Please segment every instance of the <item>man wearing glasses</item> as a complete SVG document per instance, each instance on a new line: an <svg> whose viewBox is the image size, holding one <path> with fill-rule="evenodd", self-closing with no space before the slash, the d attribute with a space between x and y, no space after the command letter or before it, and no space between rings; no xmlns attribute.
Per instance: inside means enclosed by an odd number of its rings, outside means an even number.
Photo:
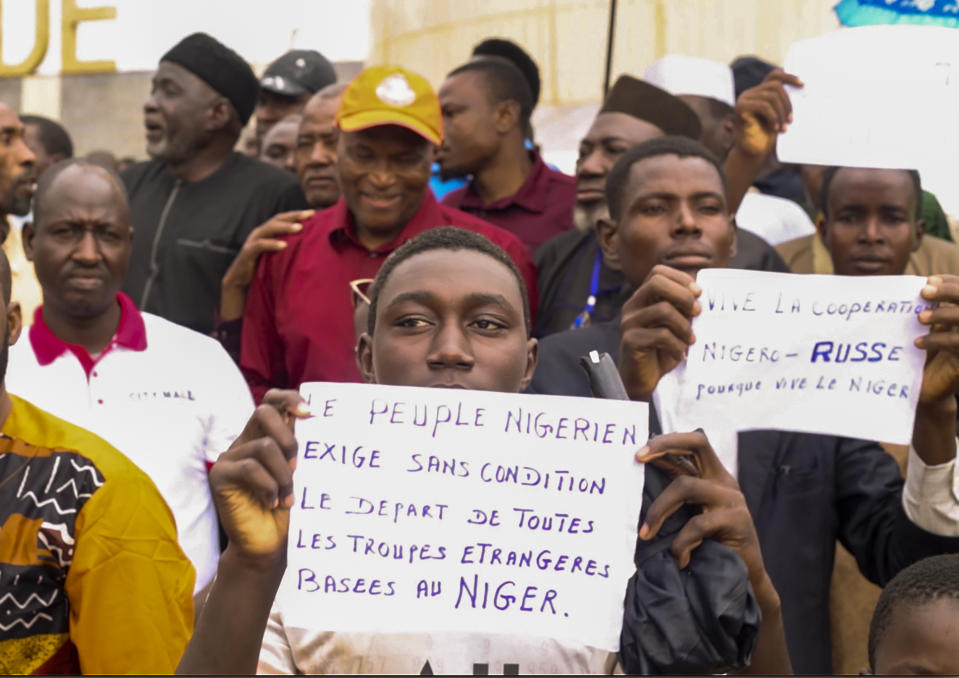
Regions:
<svg viewBox="0 0 959 678"><path fill-rule="evenodd" d="M296 388L304 381L362 381L354 356L354 330L350 283L374 276L387 255L415 235L436 226L454 225L480 233L505 250L517 264L529 289L531 305L535 308L535 271L527 250L514 235L469 215L437 203L427 186L435 148L442 140L442 121L438 98L425 79L400 67L371 67L359 74L345 90L336 120L340 133L337 149L337 173L342 196L335 205L304 222L302 230L284 238L285 247L260 261L248 294L242 327L241 367L258 403L269 388Z"/></svg>

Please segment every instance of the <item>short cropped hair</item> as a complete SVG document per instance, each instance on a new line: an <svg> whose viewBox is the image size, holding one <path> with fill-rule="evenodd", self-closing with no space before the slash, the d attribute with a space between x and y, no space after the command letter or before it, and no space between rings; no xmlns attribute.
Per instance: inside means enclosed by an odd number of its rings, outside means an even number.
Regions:
<svg viewBox="0 0 959 678"><path fill-rule="evenodd" d="M528 125L534 104L530 87L523 75L514 65L505 61L485 59L477 61L470 61L458 67L449 73L447 78L467 72L477 72L483 77L487 85L488 92L494 104L510 100L514 101L520 106L520 124L523 129Z"/></svg>
<svg viewBox="0 0 959 678"><path fill-rule="evenodd" d="M830 166L825 171L823 175L820 197L821 201L821 210L824 217L828 217L828 200L830 188L834 178L838 171L844 167L840 166ZM901 171L908 173L912 181L916 198L916 208L914 216L917 221L922 218L922 191L920 175L918 171L913 169L902 169Z"/></svg>
<svg viewBox="0 0 959 678"><path fill-rule="evenodd" d="M471 56L478 56L497 57L509 61L522 73L530 89L532 100L531 108L535 108L539 100L541 87L540 73L536 64L530 56L521 46L507 39L495 38L489 38L476 45Z"/></svg>
<svg viewBox="0 0 959 678"><path fill-rule="evenodd" d="M374 332L379 296L388 279L399 265L418 254L436 250L460 251L464 250L478 252L487 256L508 268L516 280L522 300L524 322L528 337L531 331L531 322L529 302L525 283L519 269L507 253L484 236L461 228L444 226L430 229L408 241L395 250L384 262L372 284L369 293L370 307L368 317L368 333L372 336Z"/></svg>
<svg viewBox="0 0 959 678"><path fill-rule="evenodd" d="M34 225L39 226L42 221L42 215L46 208L47 195L61 173L71 167L78 167L98 171L104 175L113 185L125 206L128 206L127 192L122 181L116 172L93 160L81 157L63 160L52 165L39 179L33 202Z"/></svg>
<svg viewBox="0 0 959 678"><path fill-rule="evenodd" d="M48 155L62 154L64 158L72 158L74 153L73 145L70 135L61 124L51 119L42 116L29 114L21 116L21 122L25 125L33 125L37 127L39 141Z"/></svg>
<svg viewBox="0 0 959 678"><path fill-rule="evenodd" d="M614 220L620 219L625 192L632 167L637 163L650 158L667 155L674 155L680 158L698 157L705 160L715 167L721 181L725 194L726 188L726 179L719 159L698 141L682 136L665 136L646 141L624 153L617 161L606 180L605 191L609 213Z"/></svg>
<svg viewBox="0 0 959 678"><path fill-rule="evenodd" d="M888 629L893 612L897 609L906 606L921 606L943 599L950 599L959 603L959 554L947 554L929 557L919 561L902 570L886 585L879 597L870 625L868 643L868 658L870 667L874 669L876 652Z"/></svg>

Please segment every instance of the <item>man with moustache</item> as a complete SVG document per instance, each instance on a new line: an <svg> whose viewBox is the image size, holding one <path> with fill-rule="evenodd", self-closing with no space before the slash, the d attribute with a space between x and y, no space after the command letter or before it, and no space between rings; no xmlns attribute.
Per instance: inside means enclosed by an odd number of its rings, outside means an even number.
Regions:
<svg viewBox="0 0 959 678"><path fill-rule="evenodd" d="M535 308L535 272L529 254L516 236L468 214L437 203L428 186L434 150L442 141L442 120L438 98L426 79L399 66L376 66L365 69L346 87L337 114L337 174L342 196L331 208L315 213L297 233L285 237L280 250L260 259L246 302L242 330L241 367L258 402L270 387L295 388L305 381L358 381L362 378L355 361L351 283L374 277L386 255L420 232L440 225L454 225L481 233L510 253L528 284L531 306Z"/></svg>
<svg viewBox="0 0 959 678"><path fill-rule="evenodd" d="M258 84L251 68L240 56L205 33L195 33L183 39L161 58L144 111L148 154L152 159L129 168L122 174L129 196L134 239L130 271L123 288L139 308L208 335L213 327L222 278L252 230L277 213L308 206L295 178L290 173L232 151L257 102Z"/></svg>
<svg viewBox="0 0 959 678"><path fill-rule="evenodd" d="M128 269L132 237L126 197L117 175L83 158L53 165L40 181L35 204L35 221L24 228L24 247L43 289L43 305L38 308L27 338L12 349L7 382L15 392L52 413L97 434L121 450L153 480L176 518L178 541L196 569L195 588L200 591L214 575L219 554L217 523L207 484L207 469L233 440L253 406L242 375L215 340L140 310L119 290Z"/></svg>

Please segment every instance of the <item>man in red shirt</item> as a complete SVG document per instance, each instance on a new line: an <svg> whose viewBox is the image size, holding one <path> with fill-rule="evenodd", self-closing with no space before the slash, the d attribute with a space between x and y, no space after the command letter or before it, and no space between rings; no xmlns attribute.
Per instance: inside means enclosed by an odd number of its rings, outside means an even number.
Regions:
<svg viewBox="0 0 959 678"><path fill-rule="evenodd" d="M240 365L258 403L270 387L296 388L304 381L361 381L354 357L354 329L349 282L374 277L384 258L398 246L427 229L443 225L458 226L482 234L509 253L523 274L533 309L536 303L535 270L526 248L514 235L472 216L437 203L427 186L434 149L443 140L439 100L425 79L400 67L370 67L359 74L346 89L336 119L339 130L337 170L342 196L336 204L305 221L302 231L287 237L285 249L262 258L249 291L243 322Z"/></svg>
<svg viewBox="0 0 959 678"><path fill-rule="evenodd" d="M468 184L445 195L442 203L485 219L517 235L532 253L544 242L573 226L573 211L576 200L576 183L574 178L548 167L537 152L528 150L525 142L533 101L529 85L517 67L503 60L486 58L469 62L450 72L439 91L445 136L438 158L444 175L455 176L472 175Z"/></svg>

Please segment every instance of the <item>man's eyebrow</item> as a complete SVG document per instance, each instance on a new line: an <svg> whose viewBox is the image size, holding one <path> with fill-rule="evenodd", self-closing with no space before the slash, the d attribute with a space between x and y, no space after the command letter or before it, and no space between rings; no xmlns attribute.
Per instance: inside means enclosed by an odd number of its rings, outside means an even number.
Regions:
<svg viewBox="0 0 959 678"><path fill-rule="evenodd" d="M472 293L466 296L466 305L473 307L487 305L492 305L499 306L505 310L516 311L515 306L504 296L499 294L477 293ZM426 305L437 302L437 297L433 293L426 291L413 291L399 294L387 302L386 307L389 307L407 302L418 303Z"/></svg>
<svg viewBox="0 0 959 678"><path fill-rule="evenodd" d="M673 192L663 191L652 191L650 192L640 193L636 195L633 204L641 200L656 199L671 200L680 199L683 197ZM725 201L725 195L716 191L699 191L688 196L694 200L698 200L712 198Z"/></svg>
<svg viewBox="0 0 959 678"><path fill-rule="evenodd" d="M23 128L24 127L12 124L10 125L6 125L0 128L0 134L15 134L22 133Z"/></svg>

